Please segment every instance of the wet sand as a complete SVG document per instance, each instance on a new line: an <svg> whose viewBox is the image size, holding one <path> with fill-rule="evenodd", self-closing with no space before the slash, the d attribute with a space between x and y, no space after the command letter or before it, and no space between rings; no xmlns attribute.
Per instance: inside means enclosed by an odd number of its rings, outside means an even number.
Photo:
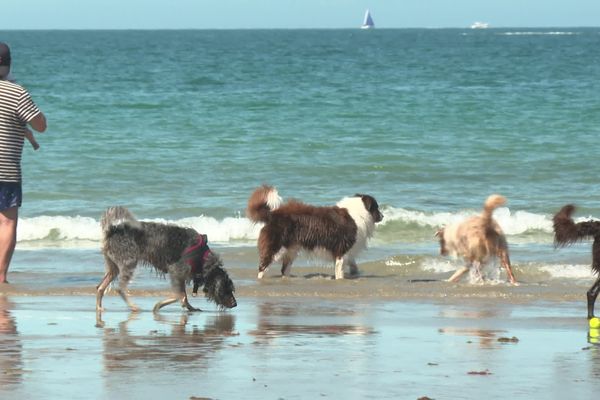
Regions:
<svg viewBox="0 0 600 400"><path fill-rule="evenodd" d="M166 291L133 289L136 302L144 311L130 314L116 295L105 296L106 311L99 318L95 315L93 290L72 289L71 294L43 295L26 291L19 282L0 289L0 399L117 399L122 398L167 399L417 399L425 396L433 399L592 398L600 387L600 347L589 341L584 301L533 300L527 293L540 289L531 287L452 285L442 282L405 283L417 294L399 297L363 293L362 287L377 288L358 279L339 282L312 276L282 280L273 276L260 283L238 277L238 307L222 313L199 297L191 301L206 312L186 313L174 304L153 315L152 306ZM444 296L424 296L439 289L448 293ZM497 291L501 296L482 293Z"/></svg>

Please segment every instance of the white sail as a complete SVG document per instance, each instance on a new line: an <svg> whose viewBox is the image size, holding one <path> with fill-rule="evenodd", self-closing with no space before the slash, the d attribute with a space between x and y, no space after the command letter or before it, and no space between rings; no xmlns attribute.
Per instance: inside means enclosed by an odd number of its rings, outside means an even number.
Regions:
<svg viewBox="0 0 600 400"><path fill-rule="evenodd" d="M375 27L374 22L372 18L369 10L367 9L365 13L363 24L362 23L361 29L370 29Z"/></svg>
<svg viewBox="0 0 600 400"><path fill-rule="evenodd" d="M485 29L489 27L489 25L488 23L480 22L475 22L470 26L472 30L473 29Z"/></svg>

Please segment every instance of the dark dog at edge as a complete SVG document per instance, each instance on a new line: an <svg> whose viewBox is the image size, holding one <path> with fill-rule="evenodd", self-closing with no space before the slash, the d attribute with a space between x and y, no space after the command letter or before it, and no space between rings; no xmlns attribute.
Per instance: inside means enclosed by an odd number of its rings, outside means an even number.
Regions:
<svg viewBox="0 0 600 400"><path fill-rule="evenodd" d="M554 234L554 241L555 247L563 247L585 239L589 237L593 237L592 252L592 270L596 275L600 275L600 226L600 221L587 221L575 223L571 217L575 209L574 205L569 204L562 207L560 211L554 215L553 220ZM592 286L587 292L587 303L588 319L594 318L594 305L600 291L600 276L599 276Z"/></svg>
<svg viewBox="0 0 600 400"><path fill-rule="evenodd" d="M174 296L158 302L154 307L153 311L178 301L190 311L201 311L190 305L186 292L186 283L194 282L193 295L201 285L207 299L214 302L221 308L234 308L237 304L234 295L234 286L225 269L219 256L211 251L207 244L206 235L200 235L194 229L159 223L138 221L125 207L109 207L102 216L101 225L103 236L102 252L105 260L105 275L97 287L96 308L98 312L102 311L102 299L109 284L119 276L119 281L117 291L132 311L139 311L138 307L129 300L126 290L138 263L154 267L159 274L168 274Z"/></svg>

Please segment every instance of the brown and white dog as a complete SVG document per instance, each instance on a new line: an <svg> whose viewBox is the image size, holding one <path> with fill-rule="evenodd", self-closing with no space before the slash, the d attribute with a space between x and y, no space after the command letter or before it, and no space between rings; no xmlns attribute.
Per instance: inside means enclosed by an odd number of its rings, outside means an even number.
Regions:
<svg viewBox="0 0 600 400"><path fill-rule="evenodd" d="M501 228L492 216L495 209L506 203L506 198L500 195L494 194L485 200L483 212L479 215L471 217L464 221L452 224L437 231L435 235L439 238L440 246L440 252L442 256L450 255L464 258L466 265L455 272L447 281L456 282L473 266L477 267L477 271L480 275L481 267L495 257L499 258L502 265L506 270L508 279L513 285L517 285L510 263L507 241Z"/></svg>
<svg viewBox="0 0 600 400"><path fill-rule="evenodd" d="M282 262L282 276L288 276L293 262L301 250L320 252L324 250L327 255L332 257L335 262L335 279L344 279L344 267L348 266L351 275L359 274L355 259L358 254L366 248L367 241L374 233L375 224L383 219L377 201L370 195L360 194L342 199L334 206L315 206L292 200L282 204L282 200L275 187L264 185L255 190L249 199L246 212L249 220L265 223L259 234L258 243L259 256L258 279L262 278L270 264L280 258Z"/></svg>

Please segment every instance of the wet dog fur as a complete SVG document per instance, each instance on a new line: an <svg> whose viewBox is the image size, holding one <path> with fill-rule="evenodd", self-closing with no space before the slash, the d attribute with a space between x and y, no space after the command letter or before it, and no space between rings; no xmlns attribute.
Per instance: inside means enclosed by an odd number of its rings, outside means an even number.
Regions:
<svg viewBox="0 0 600 400"><path fill-rule="evenodd" d="M293 262L301 250L322 253L333 258L335 262L335 279L344 279L344 267L348 266L351 275L358 275L358 269L355 259L358 254L366 248L367 240L373 235L375 224L383 219L377 201L371 195L361 194L344 198L334 206L315 206L292 200L282 204L282 200L275 187L264 185L255 190L249 198L246 214L251 221L265 223L259 234L258 243L259 257L258 276L260 280L273 261L282 260L281 276L288 276Z"/></svg>
<svg viewBox="0 0 600 400"><path fill-rule="evenodd" d="M207 299L216 303L219 307L232 308L237 305L234 295L234 285L224 268L220 257L208 248L201 269L192 277L192 267L182 259L184 251L198 241L199 234L195 230L167 224L138 221L125 207L111 207L102 215L101 224L103 235L102 251L105 262L105 275L97 287L96 310L102 311L102 299L106 290L113 280L119 277L117 292L133 312L140 309L131 302L126 292L128 284L133 276L136 266L141 263L153 267L160 275L168 274L174 296L157 303L154 307L155 312L165 306L178 301L190 311L200 311L189 303L186 291L186 283L194 281L194 291L197 291L198 286L202 286Z"/></svg>
<svg viewBox="0 0 600 400"><path fill-rule="evenodd" d="M594 274L599 276L587 292L587 303L588 319L594 318L594 308L596 299L600 291L600 221L586 221L575 223L572 218L572 215L576 209L574 205L569 204L562 207L560 211L553 216L554 241L555 247L564 247L589 238L593 238L592 251L592 263L591 268Z"/></svg>
<svg viewBox="0 0 600 400"><path fill-rule="evenodd" d="M464 221L449 225L437 231L436 235L439 239L441 255L445 256L450 254L456 257L462 257L465 261L466 265L455 272L447 281L456 283L473 265L481 276L481 267L495 257L499 259L507 274L508 279L513 285L517 284L511 267L507 242L504 233L492 216L493 211L498 207L505 204L506 200L503 196L495 194L488 197L485 202L483 211L480 215L471 217Z"/></svg>

